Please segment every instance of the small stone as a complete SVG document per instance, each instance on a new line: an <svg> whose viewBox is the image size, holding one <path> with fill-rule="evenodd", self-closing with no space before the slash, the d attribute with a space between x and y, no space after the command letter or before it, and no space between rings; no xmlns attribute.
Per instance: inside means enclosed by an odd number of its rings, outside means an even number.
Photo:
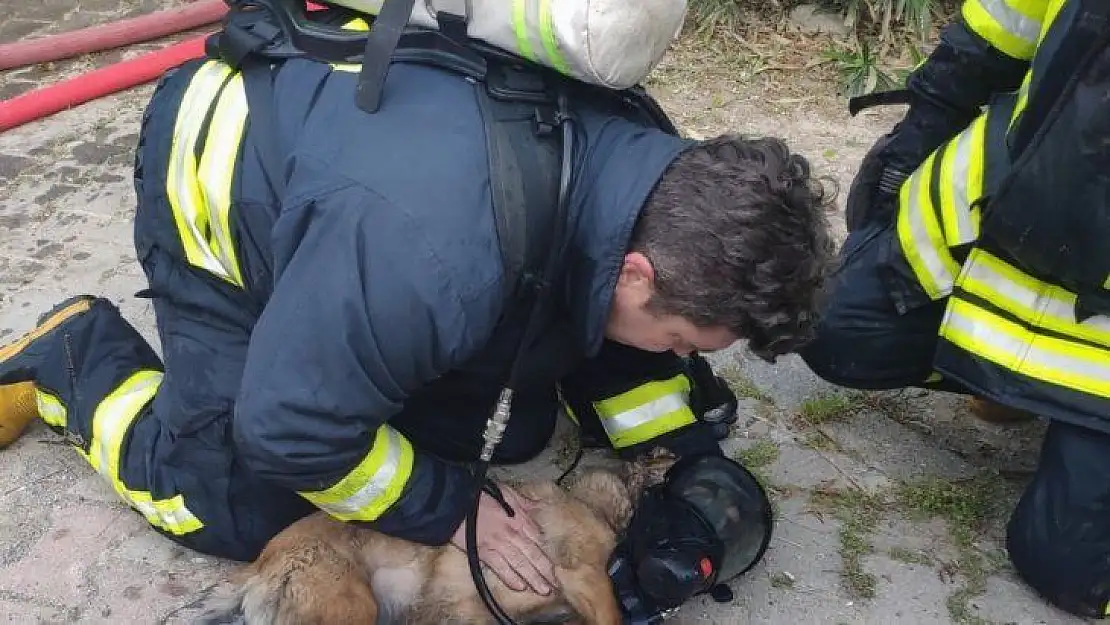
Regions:
<svg viewBox="0 0 1110 625"><path fill-rule="evenodd" d="M806 33L825 33L840 37L848 37L849 29L842 17L838 14L813 4L801 4L790 11L790 19L798 29Z"/></svg>

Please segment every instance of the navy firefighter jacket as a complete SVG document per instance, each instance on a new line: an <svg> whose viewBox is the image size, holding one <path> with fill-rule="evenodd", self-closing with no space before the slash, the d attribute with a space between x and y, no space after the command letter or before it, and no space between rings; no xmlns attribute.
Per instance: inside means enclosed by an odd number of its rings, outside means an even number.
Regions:
<svg viewBox="0 0 1110 625"><path fill-rule="evenodd" d="M259 128L252 127L242 76L215 60L200 59L178 69L161 86L176 109L160 114L175 120L166 181L187 262L247 292L258 306L233 422L235 451L245 466L264 479L298 493L339 520L370 523L387 533L424 543L446 543L465 514L475 492L466 471L414 448L390 423L410 399L461 370L480 380L486 371L505 371L516 342L498 343L506 322L502 263L492 208L485 135L473 86L459 75L428 66L395 64L388 75L380 110L371 116L357 108L354 95L359 69L303 59L286 61L275 74L272 135L285 184L279 198L261 166ZM618 271L639 209L666 167L690 142L578 102L579 148L569 211L568 256L561 275L560 301L575 357L588 357L599 350ZM525 375L533 384L553 386L558 373L538 371ZM500 374L486 377L492 394L503 384Z"/></svg>

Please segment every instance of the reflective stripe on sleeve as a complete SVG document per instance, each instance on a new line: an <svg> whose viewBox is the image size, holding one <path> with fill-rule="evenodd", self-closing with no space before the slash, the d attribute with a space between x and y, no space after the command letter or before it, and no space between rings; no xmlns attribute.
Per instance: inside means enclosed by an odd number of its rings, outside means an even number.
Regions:
<svg viewBox="0 0 1110 625"><path fill-rule="evenodd" d="M683 373L666 380L647 382L621 394L592 403L613 446L618 449L638 444L695 422L696 418L688 404L691 386L688 378Z"/></svg>
<svg viewBox="0 0 1110 625"><path fill-rule="evenodd" d="M400 497L413 469L414 452L410 442L401 434L386 424L377 429L374 441L367 454L355 468L338 482L325 490L300 493L309 501L335 518L345 521L374 521L387 511Z"/></svg>
<svg viewBox="0 0 1110 625"><path fill-rule="evenodd" d="M948 250L942 228L937 219L937 213L930 194L930 186L936 151L903 183L900 191L897 230L901 248L921 287L932 300L940 299L950 294L959 266Z"/></svg>
<svg viewBox="0 0 1110 625"><path fill-rule="evenodd" d="M1032 59L1041 31L1041 20L1044 10L1044 2L1034 2L1030 0L965 0L961 8L961 13L971 29L1000 51L1016 59L1027 60Z"/></svg>

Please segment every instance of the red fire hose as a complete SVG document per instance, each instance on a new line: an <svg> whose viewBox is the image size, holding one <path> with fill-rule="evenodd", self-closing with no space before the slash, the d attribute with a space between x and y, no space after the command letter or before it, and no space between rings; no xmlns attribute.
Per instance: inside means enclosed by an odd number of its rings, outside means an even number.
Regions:
<svg viewBox="0 0 1110 625"><path fill-rule="evenodd" d="M121 90L158 79L166 70L203 55L206 36L201 36L125 61L72 78L53 85L33 90L11 99L0 101L0 132Z"/></svg>
<svg viewBox="0 0 1110 625"><path fill-rule="evenodd" d="M204 55L204 44L208 34L51 85L33 90L11 99L0 101L0 132L53 114L100 97L155 80L168 70L190 60ZM185 7L28 41L0 45L0 70L30 64L54 60L156 38L218 21L225 15L228 9L225 0L198 0ZM323 6L307 1L308 10L321 10Z"/></svg>
<svg viewBox="0 0 1110 625"><path fill-rule="evenodd" d="M150 40L217 22L226 14L228 7L224 0L198 0L181 7L156 12L115 22L8 44L0 44L0 71L50 61L68 58L86 53L105 50Z"/></svg>

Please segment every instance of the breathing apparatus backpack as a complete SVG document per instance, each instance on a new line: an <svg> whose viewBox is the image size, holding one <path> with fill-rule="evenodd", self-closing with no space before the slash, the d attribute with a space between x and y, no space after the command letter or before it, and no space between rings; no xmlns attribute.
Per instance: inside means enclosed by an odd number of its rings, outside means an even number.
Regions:
<svg viewBox="0 0 1110 625"><path fill-rule="evenodd" d="M525 350L551 317L551 278L562 261L564 235L567 196L573 182L577 130L568 102L585 100L620 115L677 136L678 130L651 96L638 83L652 69L682 25L687 3L676 0L582 0L558 3L493 0L468 0L458 3L428 0L339 0L323 11L307 11L303 0L230 0L222 30L207 40L207 55L243 72L252 123L257 128L273 128L273 71L279 61L298 58L362 66L354 100L366 114L375 114L382 104L386 74L393 63L417 63L458 73L473 85L486 132L493 209L510 302L526 313L528 321L506 381L483 434L485 445L473 470L480 488L467 521L468 560L479 594L499 623L512 623L490 595L475 549L477 506L482 490L501 500L485 473L508 420ZM696 354L691 367L706 420L725 430L736 418L736 398ZM645 595L634 574L612 573L629 623L654 622L663 609L658 598L628 601ZM659 562L686 577L698 571L683 571L688 554L672 554L670 540L651 529L648 533L660 548L647 553L644 540L636 541L640 563ZM284 188L279 156L271 131L256 132L263 169L278 196ZM342 26L358 18L366 21L369 31L347 29ZM528 50L542 45L546 61L530 60ZM702 540L713 545L715 562L725 557L723 543ZM466 8L455 13L438 7L459 3Z"/></svg>

